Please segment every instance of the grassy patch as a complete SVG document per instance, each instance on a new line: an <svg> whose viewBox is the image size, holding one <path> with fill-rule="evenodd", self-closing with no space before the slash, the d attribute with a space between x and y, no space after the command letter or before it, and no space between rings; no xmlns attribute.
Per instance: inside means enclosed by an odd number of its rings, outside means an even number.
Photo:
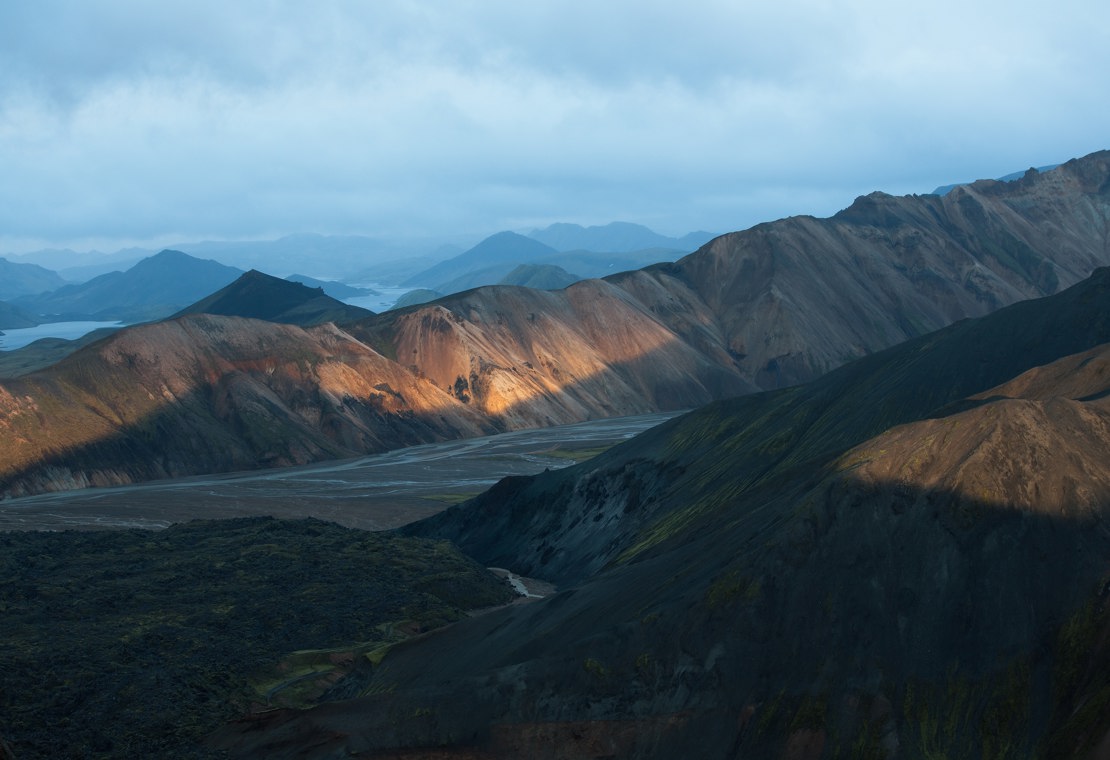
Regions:
<svg viewBox="0 0 1110 760"><path fill-rule="evenodd" d="M440 502L452 505L461 503L475 497L481 493L481 491L470 491L466 492L459 492L443 493L425 494L421 495L421 498Z"/></svg>
<svg viewBox="0 0 1110 760"><path fill-rule="evenodd" d="M612 445L605 445L586 448L557 448L537 453L554 458L572 461L576 463L586 461L599 455L612 448Z"/></svg>

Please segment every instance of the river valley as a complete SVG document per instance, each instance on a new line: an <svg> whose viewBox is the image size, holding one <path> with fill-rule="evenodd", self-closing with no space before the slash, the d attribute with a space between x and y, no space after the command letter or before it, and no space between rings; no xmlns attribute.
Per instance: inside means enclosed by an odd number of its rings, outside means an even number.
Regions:
<svg viewBox="0 0 1110 760"><path fill-rule="evenodd" d="M108 488L68 491L0 501L0 530L52 530L133 528L160 529L180 521L265 515L287 518L314 517L361 529L384 530L425 518L484 490L504 476L529 474L571 465L673 417L674 412L598 420L556 427L510 432L492 436L416 446L365 457L290 468L201 476Z"/></svg>

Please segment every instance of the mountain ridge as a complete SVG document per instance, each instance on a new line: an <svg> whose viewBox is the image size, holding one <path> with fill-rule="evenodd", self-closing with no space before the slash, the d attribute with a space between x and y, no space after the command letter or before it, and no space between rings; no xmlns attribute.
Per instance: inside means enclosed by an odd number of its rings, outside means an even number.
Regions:
<svg viewBox="0 0 1110 760"><path fill-rule="evenodd" d="M1051 292L1078 281L1110 258L1110 152L1103 151L1012 183L982 182L956 189L946 197L866 195L829 220L794 217L719 237L683 259L550 291L505 286L485 287L343 324L341 342L351 341L374 354L373 369L408 385L415 378L467 412L457 431L438 425L438 435L466 435L478 428L502 430L574 422L592 418L696 407L721 398L804 383L846 363L964 318L980 316L1017 300ZM285 366L301 353L317 354L316 337L289 334L276 361ZM57 370L46 368L35 382L32 403L57 407L59 386L50 378ZM45 417L41 422L21 421L41 444L74 434ZM54 454L49 466L70 467L62 461L71 454L96 470L93 460L69 450ZM123 397L140 392L126 373L113 375ZM380 381L350 376L359 398ZM306 461L302 458L236 459L240 463ZM294 374L309 385L302 391L316 398L315 379ZM335 449L319 445L312 457L336 456ZM138 465L134 474L159 471L150 461ZM157 459L156 448L147 446L144 455ZM116 421L126 438L130 423ZM229 465L203 459L207 468ZM19 467L49 467L27 460ZM141 330L127 340L143 343ZM255 327L236 323L244 335ZM202 353L207 338L196 332Z"/></svg>
<svg viewBox="0 0 1110 760"><path fill-rule="evenodd" d="M97 320L134 322L165 318L192 302L228 284L241 274L241 270L229 267L212 260L201 260L184 253L168 249L140 261L125 271L103 274L84 283L65 286L51 292L15 299L16 306L40 315L50 315L53 321L76 318Z"/></svg>

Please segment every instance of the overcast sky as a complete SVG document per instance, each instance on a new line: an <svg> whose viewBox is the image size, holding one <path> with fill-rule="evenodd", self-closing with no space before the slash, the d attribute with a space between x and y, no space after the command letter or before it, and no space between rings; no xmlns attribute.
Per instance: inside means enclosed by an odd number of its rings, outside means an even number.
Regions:
<svg viewBox="0 0 1110 760"><path fill-rule="evenodd" d="M775 2L614 0L265 2L192 0L188 2L4 0L0 5L0 254L46 247L101 248L227 238L270 238L294 232L418 235L482 234L567 221L590 225L627 219L673 235L700 228L721 233L791 214L829 215L866 191L925 192L940 184L1002 174L1110 148L1110 2L938 0L927 2L780 0Z"/></svg>

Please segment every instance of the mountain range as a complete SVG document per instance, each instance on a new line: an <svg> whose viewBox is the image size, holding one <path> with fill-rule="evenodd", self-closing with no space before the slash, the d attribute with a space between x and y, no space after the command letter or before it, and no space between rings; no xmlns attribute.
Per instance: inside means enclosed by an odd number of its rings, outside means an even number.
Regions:
<svg viewBox="0 0 1110 760"><path fill-rule="evenodd" d="M599 417L698 407L713 400L810 381L842 364L963 319L1076 283L1110 259L1110 152L1101 152L1013 182L983 181L957 188L944 197L868 195L829 219L793 217L720 237L681 260L550 291L503 286L479 288L420 305L357 319L327 332L299 331L238 318L226 325L218 315L134 328L75 352L67 361L0 385L8 400L0 424L18 420L21 443L0 454L0 493L24 493L81 483L114 482L343 456L419 440L570 422ZM194 398L206 399L205 434L228 442L199 457L163 456L158 450L162 436L192 424ZM180 362L144 363L146 374L134 375L120 356L150 354L168 336L204 370ZM245 419L263 409L267 428L293 430L312 445L273 448L270 436L249 435ZM377 425L372 434L350 434L346 418L360 431L371 408L388 401L395 442ZM316 363L339 366L349 355L363 362L357 371L321 374ZM96 394L110 388L127 413L106 413ZM247 359L222 352L220 341L259 346ZM34 407L67 410L63 418L32 414ZM252 389L241 396L217 390L227 387ZM229 309L237 315L265 316L260 312ZM383 382L398 393L373 390ZM436 407L446 412L432 425Z"/></svg>
<svg viewBox="0 0 1110 760"><path fill-rule="evenodd" d="M201 260L178 251L166 250L142 260L123 272L116 271L101 275L81 284L67 285L45 293L14 299L13 304L48 321L87 320L137 322L164 318L235 280L243 272L211 260Z"/></svg>
<svg viewBox="0 0 1110 760"><path fill-rule="evenodd" d="M585 251L632 252L656 248L689 251L696 250L717 235L702 231L691 232L679 238L661 235L642 225L625 222L612 222L605 225L585 227L581 225L568 223L556 223L542 229L533 230L528 236L560 251Z"/></svg>
<svg viewBox="0 0 1110 760"><path fill-rule="evenodd" d="M584 464L532 477L507 479L476 499L404 530L409 534L449 539L480 562L555 581L564 590L543 600L481 616L397 648L364 682L356 698L259 715L218 733L213 742L238 757L410 757L421 751L442 758L554 757L1096 757L1110 739L1110 600L1110 342L1110 268L1055 296L1023 302L862 358L807 384L712 404L662 425Z"/></svg>
<svg viewBox="0 0 1110 760"><path fill-rule="evenodd" d="M712 237L709 233L692 233L681 239L664 237L643 226L624 223L613 223L604 227L583 228L577 225L561 224L535 231L528 236L506 231L488 237L469 250L435 265L409 278L401 285L433 290L440 293L451 294L482 286L504 283L515 268L522 265L554 267L578 273L571 282L584 278L603 277L617 272L641 268L658 262L673 261ZM577 244L574 248L560 247Z"/></svg>
<svg viewBox="0 0 1110 760"><path fill-rule="evenodd" d="M73 534L9 543L5 609L23 688L45 699L52 715L80 716L82 732L109 709L87 662L133 674L119 695L182 744L215 714L210 702L249 692L241 718L210 734L197 756L488 760L494 758L947 758L1087 760L1110 754L1110 151L1016 178L959 185L943 196L865 195L831 218L793 217L715 238L684 258L548 291L506 285L481 287L376 315L350 308L319 290L250 271L163 320L93 338L61 360L0 383L0 496L309 462L460 436L660 409L692 410L573 467L513 478L368 550L360 538L313 524L207 523L166 530L164 540L79 541ZM350 583L343 556L349 549L398 580L380 591L389 605L365 627L350 623L327 579ZM360 642L303 641L264 678L240 666L246 641L287 652L268 635L341 623ZM461 608L504 598L479 565L556 585L546 597L462 616ZM74 661L65 637L53 659L39 634L62 621L93 631L110 651ZM435 616L455 623L396 636L396 623L423 589L436 589ZM175 716L164 697L199 664L202 676ZM471 601L441 613L455 570L465 564L471 584L453 588ZM95 725L96 751L125 756L124 736ZM44 747L64 744L19 713L19 731ZM296 588L292 619L271 601ZM98 612L78 588L113 602ZM198 637L227 665L213 670ZM268 683L276 683L289 699L271 704ZM210 575L216 595L196 594ZM90 695L76 705L75 682ZM0 708L20 704L4 691Z"/></svg>

